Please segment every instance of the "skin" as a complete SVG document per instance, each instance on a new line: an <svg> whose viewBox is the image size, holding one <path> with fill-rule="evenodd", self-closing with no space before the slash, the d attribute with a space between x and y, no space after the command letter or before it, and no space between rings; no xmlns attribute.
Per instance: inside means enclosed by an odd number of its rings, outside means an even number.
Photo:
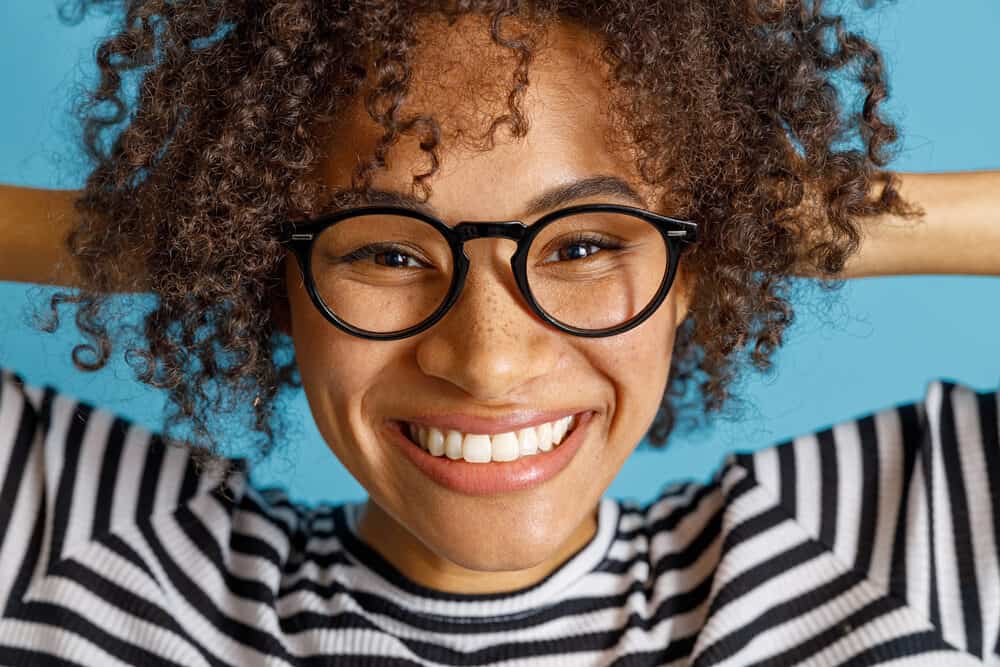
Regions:
<svg viewBox="0 0 1000 667"><path fill-rule="evenodd" d="M474 265L466 291L456 308L438 326L411 340L382 343L353 338L328 325L308 300L292 257L286 267L292 312L274 312L276 323L294 338L307 396L320 429L333 451L371 493L360 528L364 539L413 580L438 589L459 592L499 592L536 583L593 536L596 503L651 422L668 374L674 329L687 312L684 263L667 300L655 316L636 330L612 339L580 339L549 329L521 302L505 263L510 244L492 239L467 245ZM589 60L587 36L559 30L553 51L533 64L526 107L534 127L525 140L503 143L486 155L453 149L443 153L443 170L432 180L434 204L447 219L514 219L525 202L554 183L601 172L635 176L629 163L597 139L609 127L596 102L609 96L603 69ZM521 406L598 408L590 437L571 467L550 483L531 492L486 500L459 497L433 485L373 434L382 417L436 409L494 414ZM890 216L867 223L861 251L852 257L839 278L923 274L1000 275L999 171L903 175L901 194L928 212L916 226ZM76 218L72 204L81 192L0 186L0 280L81 287L62 240ZM454 91L487 91L490 77L458 67L435 81L424 76L431 65L472 63L490 50L481 31L469 31L463 43L460 23L420 63L406 110L422 108L449 113L451 141L472 111ZM345 185L356 156L369 153L377 131L357 107L340 129L320 173L330 184ZM410 173L427 167L411 136L390 153L390 170L379 174L374 184L407 191ZM140 270L130 271L123 292L135 287ZM466 95L479 105L486 97ZM804 265L797 275L814 275Z"/></svg>
<svg viewBox="0 0 1000 667"><path fill-rule="evenodd" d="M334 453L371 493L361 523L362 538L411 579L432 588L454 592L501 592L528 586L541 579L594 536L596 504L650 424L665 385L675 329L688 311L684 262L671 294L655 316L633 331L610 339L579 339L546 327L520 300L506 263L512 245L502 240L482 240L465 246L473 267L466 291L454 310L431 330L405 341L375 342L351 337L328 324L307 299L294 258L287 257L290 312L274 312L276 323L294 338L306 393L317 424ZM599 173L625 176L650 201L657 201L639 182L628 160L597 139L615 131L597 104L609 96L604 70L593 61L587 36L564 30L554 33L553 49L533 64L526 106L533 128L524 140L503 140L489 153L458 150L457 130L470 128L476 111L498 111L483 104L491 81L508 82L509 70L491 73L455 67L436 79L426 75L436 66L477 62L489 52L482 26L461 34L461 22L414 64L418 72L404 111L434 110L448 115L442 169L432 180L432 203L447 220L517 218L524 203L553 184ZM592 407L598 411L587 441L572 465L553 481L528 492L490 499L461 497L432 484L375 435L375 426L385 417L441 409L493 415L519 407ZM890 217L866 223L864 243L840 277L925 274L1000 275L1000 227L997 223L1000 171L903 175L901 194L927 211L918 225ZM79 286L75 273L53 273L53 264L69 260L61 238L75 219L72 204L80 193L1 186L0 280ZM332 185L346 185L357 156L368 154L379 131L357 105L336 131L320 175ZM375 177L375 186L407 191L412 173L426 170L427 161L409 136L389 154L390 168ZM483 95L463 96L484 108L462 106L462 92L472 87Z"/></svg>
<svg viewBox="0 0 1000 667"><path fill-rule="evenodd" d="M401 341L374 341L353 337L328 323L310 301L293 256L286 257L289 310L281 326L293 337L307 399L319 430L332 451L369 493L359 525L361 538L411 580L433 589L458 593L506 592L529 586L544 578L595 536L598 502L653 421L666 385L675 330L687 313L687 280L682 263L670 294L655 315L637 328L615 337L587 339L560 332L538 318L520 296L508 263L515 244L503 239L482 239L465 245L472 264L464 292L452 310L430 330ZM531 124L526 138L512 139L502 127L492 151L478 151L459 141L490 115L503 111L503 95L489 96L490 81L509 82L509 67L498 71L471 71L465 64L503 53L490 43L485 22L469 16L450 28L428 21L421 24L426 43L414 60L414 81L402 113L435 111L444 131L440 170L428 181L433 191L428 201L445 220L533 220L521 214L528 201L553 185L600 174L619 175L649 202L655 193L643 187L631 160L607 141L615 129L603 106L608 94L607 71L595 58L594 40L571 28L557 28L531 67L531 82L523 105ZM568 467L547 483L519 492L477 497L458 494L429 480L377 433L383 420L437 410L496 416L522 408L596 410L584 443ZM348 187L358 156L370 155L381 130L357 102L334 129L320 175L331 186ZM416 136L406 136L390 150L387 168L374 172L373 187L409 192L413 174L426 171L428 162ZM452 100L442 108L440 90L482 90L473 107ZM571 203L631 203L623 198L584 198Z"/></svg>

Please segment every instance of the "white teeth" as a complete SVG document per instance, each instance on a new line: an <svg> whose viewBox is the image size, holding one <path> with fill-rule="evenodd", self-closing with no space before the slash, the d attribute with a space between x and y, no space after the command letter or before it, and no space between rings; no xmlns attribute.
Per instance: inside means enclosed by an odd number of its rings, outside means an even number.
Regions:
<svg viewBox="0 0 1000 667"><path fill-rule="evenodd" d="M566 433L568 428L568 423L564 420L558 420L553 427L553 444L560 444Z"/></svg>
<svg viewBox="0 0 1000 667"><path fill-rule="evenodd" d="M516 433L510 432L499 434L492 437L492 461L511 461L517 459L519 455L519 442Z"/></svg>
<svg viewBox="0 0 1000 667"><path fill-rule="evenodd" d="M537 430L534 428L528 428L518 431L519 451L520 455L534 455L538 450L538 441Z"/></svg>
<svg viewBox="0 0 1000 667"><path fill-rule="evenodd" d="M575 416L569 416L555 421L511 432L492 435L467 434L454 430L443 431L438 428L406 424L410 438L434 456L445 456L453 460L461 459L477 463L513 461L520 457L550 451L561 443L578 422Z"/></svg>
<svg viewBox="0 0 1000 667"><path fill-rule="evenodd" d="M445 452L445 440L444 435L439 429L430 429L427 438L426 443L422 443L429 451L432 454L436 456L442 456Z"/></svg>
<svg viewBox="0 0 1000 667"><path fill-rule="evenodd" d="M445 450L447 457L454 460L461 459L463 456L463 436L460 431L450 430L445 439Z"/></svg>
<svg viewBox="0 0 1000 667"><path fill-rule="evenodd" d="M545 452L551 451L553 447L552 442L552 423L546 423L537 427L538 435L538 447L540 451Z"/></svg>
<svg viewBox="0 0 1000 667"><path fill-rule="evenodd" d="M489 462L491 459L491 440L489 435L468 434L464 436L462 450L464 460L471 462Z"/></svg>

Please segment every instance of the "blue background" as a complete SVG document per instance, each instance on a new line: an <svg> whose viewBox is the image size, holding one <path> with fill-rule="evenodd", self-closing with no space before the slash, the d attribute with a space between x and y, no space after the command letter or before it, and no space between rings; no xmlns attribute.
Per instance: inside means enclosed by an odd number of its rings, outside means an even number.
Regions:
<svg viewBox="0 0 1000 667"><path fill-rule="evenodd" d="M815 289L796 302L796 318L768 376L751 373L735 389L750 401L743 413L716 418L711 426L686 438L675 437L666 451L639 449L625 465L607 494L647 501L666 484L679 479L709 477L728 451L758 448L896 403L920 399L930 379L946 376L978 388L996 388L1000 374L1000 280L990 277L917 276L849 280L829 310ZM902 171L959 171L1000 167L1000 77L999 4L993 0L963 0L953 3L895 3L861 13L860 29L882 48L890 76L890 98L884 108L901 127L904 146L891 166ZM95 14L77 27L59 22L55 0L5 0L0 11L0 89L5 103L0 106L0 182L35 187L76 189L83 185L86 166L76 150L75 129L68 111L72 94L96 81L94 54L98 41L111 25L107 17ZM3 282L0 286L0 365L20 372L31 385L53 384L62 391L125 416L153 430L160 430L165 396L137 382L118 349L109 366L97 373L76 372L69 357L73 345L83 342L65 309L60 330L52 335L34 331L28 323L29 302L47 298L54 288ZM286 486L294 499L310 502L364 499L365 492L328 451L316 428L301 390L287 406L302 431L254 472L258 483ZM232 444L238 452L238 432Z"/></svg>

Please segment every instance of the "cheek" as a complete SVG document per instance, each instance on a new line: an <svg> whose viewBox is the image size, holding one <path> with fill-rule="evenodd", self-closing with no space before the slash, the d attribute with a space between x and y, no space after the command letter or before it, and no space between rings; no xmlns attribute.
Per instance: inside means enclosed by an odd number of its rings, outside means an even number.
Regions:
<svg viewBox="0 0 1000 667"><path fill-rule="evenodd" d="M601 366L612 377L620 377L624 380L639 381L643 379L654 380L662 376L665 381L675 337L676 319L674 302L669 296L655 314L637 327L623 334L602 339L594 339L598 344L598 357Z"/></svg>
<svg viewBox="0 0 1000 667"><path fill-rule="evenodd" d="M304 392L316 425L327 446L352 475L367 487L388 464L383 458L386 454L371 438L372 399L382 393L379 387L395 374L393 360L389 356L392 345L351 336L333 326L314 308L305 294L306 302L292 305L295 348Z"/></svg>
<svg viewBox="0 0 1000 667"><path fill-rule="evenodd" d="M337 328L324 317L311 301L296 268L294 274L288 273L288 299L290 308L291 334L304 391L315 414L320 415L333 411L343 416L351 410L349 404L352 398L361 397L378 377L386 362L382 357L389 347L350 335Z"/></svg>
<svg viewBox="0 0 1000 667"><path fill-rule="evenodd" d="M641 437L651 424L659 409L669 375L676 323L674 304L668 299L656 314L636 328L624 334L603 339L593 339L594 345L589 348L589 362L613 383L615 398L613 417L609 425L611 438L630 443Z"/></svg>

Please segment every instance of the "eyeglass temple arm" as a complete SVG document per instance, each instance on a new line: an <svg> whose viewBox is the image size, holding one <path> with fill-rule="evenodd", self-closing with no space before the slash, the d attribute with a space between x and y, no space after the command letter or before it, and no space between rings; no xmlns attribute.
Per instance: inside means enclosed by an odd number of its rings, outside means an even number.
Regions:
<svg viewBox="0 0 1000 667"><path fill-rule="evenodd" d="M680 229L671 229L666 232L667 236L672 238L676 238L687 243L693 243L697 241L699 236L698 229L698 224L694 222L669 218L672 227L680 227Z"/></svg>

